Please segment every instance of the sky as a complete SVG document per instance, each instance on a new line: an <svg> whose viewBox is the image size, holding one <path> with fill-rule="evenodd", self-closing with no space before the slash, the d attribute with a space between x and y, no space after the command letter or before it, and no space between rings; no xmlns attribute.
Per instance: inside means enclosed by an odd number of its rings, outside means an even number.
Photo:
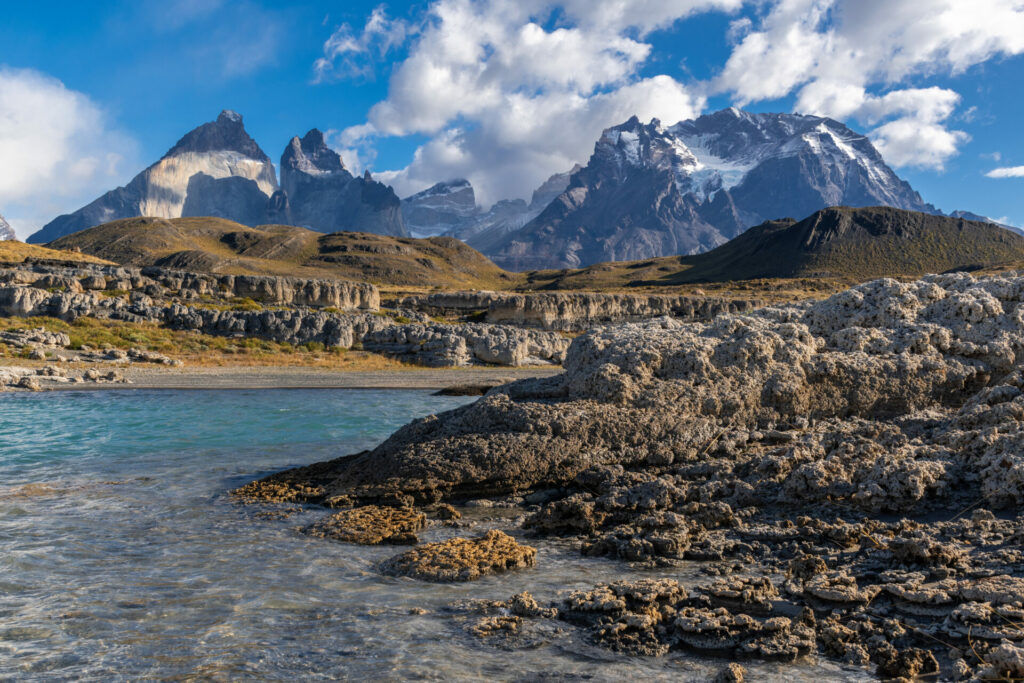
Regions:
<svg viewBox="0 0 1024 683"><path fill-rule="evenodd" d="M1024 226L1024 0L430 0L385 3L360 0L156 0L4 3L0 34L0 208L22 239L60 213L73 211L157 161L184 133L229 108L243 114L247 130L276 162L291 137L319 127L353 172L369 171L405 196L441 180L468 177L484 206L504 198L525 197L548 176L586 162L601 131L636 115L670 124L732 105L751 110L828 115L869 136L890 165L929 201L944 211L967 210Z"/></svg>

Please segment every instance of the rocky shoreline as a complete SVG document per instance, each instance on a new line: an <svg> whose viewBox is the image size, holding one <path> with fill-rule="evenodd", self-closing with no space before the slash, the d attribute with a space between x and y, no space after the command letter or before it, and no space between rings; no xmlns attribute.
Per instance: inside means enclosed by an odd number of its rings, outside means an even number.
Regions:
<svg viewBox="0 0 1024 683"><path fill-rule="evenodd" d="M245 501L318 505L345 510L369 505L430 510L481 500L522 509L508 530L525 543L570 542L586 557L608 557L661 574L596 586L540 604L528 595L460 607L479 617L479 635L512 646L545 620L558 619L595 644L620 652L653 656L680 649L729 658L791 659L814 655L872 669L882 679L1011 680L1024 675L1024 430L1024 278L1016 273L987 279L952 273L907 283L883 279L854 287L824 301L772 307L690 323L666 319L594 330L573 340L560 375L503 385L469 406L409 423L374 450L270 476L235 492ZM469 562L529 572L518 542ZM673 577L696 562L710 579L701 585L686 585ZM418 572L429 574L429 554L417 556Z"/></svg>

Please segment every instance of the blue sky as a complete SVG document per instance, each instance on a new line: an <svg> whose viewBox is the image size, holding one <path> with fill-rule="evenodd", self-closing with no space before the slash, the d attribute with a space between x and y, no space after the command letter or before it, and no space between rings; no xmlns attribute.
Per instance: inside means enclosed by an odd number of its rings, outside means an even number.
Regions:
<svg viewBox="0 0 1024 683"><path fill-rule="evenodd" d="M247 129L275 162L290 137L319 126L355 171L368 167L404 195L450 176L469 176L484 203L528 194L541 180L586 159L600 130L636 114L668 123L735 104L756 111L799 111L832 115L873 138L886 158L924 197L944 210L965 209L1024 225L1024 140L1018 131L1024 106L1024 5L1018 0L596 0L435 0L407 3L317 1L139 0L132 2L7 3L0 30L0 208L23 237L60 212L73 210L157 160L182 134L228 107L244 114Z"/></svg>

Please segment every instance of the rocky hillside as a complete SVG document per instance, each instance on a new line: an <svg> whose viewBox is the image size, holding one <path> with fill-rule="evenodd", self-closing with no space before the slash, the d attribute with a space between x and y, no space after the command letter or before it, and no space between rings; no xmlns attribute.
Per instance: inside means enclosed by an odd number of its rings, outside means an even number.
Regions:
<svg viewBox="0 0 1024 683"><path fill-rule="evenodd" d="M154 265L191 271L219 273L291 275L302 277L336 278L416 288L427 287L496 289L508 288L515 277L498 268L479 253L457 240L441 237L421 240L351 232L324 234L298 227L275 225L253 228L222 219L206 218L131 218L112 222L59 239L50 245L57 249L74 249L125 265L140 266Z"/></svg>
<svg viewBox="0 0 1024 683"><path fill-rule="evenodd" d="M586 167L573 174L567 188L527 225L482 250L498 264L510 270L577 267L604 261L634 260L677 254L694 254L717 247L755 224L785 216L803 216L831 205L867 206L880 205L934 212L911 187L889 168L867 138L828 118L786 114L755 114L729 109L665 128L656 119L644 125L636 117L603 132Z"/></svg>
<svg viewBox="0 0 1024 683"><path fill-rule="evenodd" d="M972 270L1024 262L1024 236L993 224L883 207L858 208L834 207L816 212L804 220L784 219L762 223L712 251L700 255L668 257L635 262L598 264L581 270L525 274L533 286L551 289L606 288L634 286L662 286L772 278L839 278L857 281L884 276L910 276L959 270Z"/></svg>

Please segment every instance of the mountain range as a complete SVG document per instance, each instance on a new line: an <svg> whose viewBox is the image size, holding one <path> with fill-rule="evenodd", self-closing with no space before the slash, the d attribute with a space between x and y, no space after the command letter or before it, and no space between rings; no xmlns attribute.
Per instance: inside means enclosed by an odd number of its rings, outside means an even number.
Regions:
<svg viewBox="0 0 1024 683"><path fill-rule="evenodd" d="M390 187L374 181L368 174L356 178L344 168L340 156L326 145L322 133L315 129L290 141L281 158L281 180L280 187L272 161L245 130L241 115L225 109L214 122L206 123L186 134L161 159L131 180L126 186L114 189L74 213L60 216L29 237L28 242L45 243L75 232L118 219L140 216L167 218L210 215L252 226L270 223L294 224L322 232L357 231L406 236L398 198Z"/></svg>
<svg viewBox="0 0 1024 683"><path fill-rule="evenodd" d="M43 242L116 219L143 215L167 218L211 215L248 225L279 224L305 227L319 232L360 231L386 235L424 237L444 235L461 239L508 271L578 268L601 262L636 260L709 251L756 225L788 216L805 216L829 206L886 206L931 214L941 214L889 168L868 138L829 118L805 115L751 113L732 108L665 127L656 119L645 124L635 117L603 131L587 164L549 177L529 200L502 200L486 209L478 205L472 184L464 179L448 180L400 200L391 188L366 175L354 176L316 128L290 141L280 160L280 184L271 161L244 129L241 116L230 111L188 133L167 154L124 187L113 190L74 213L56 218L28 240ZM969 212L954 212L953 217L983 219Z"/></svg>

